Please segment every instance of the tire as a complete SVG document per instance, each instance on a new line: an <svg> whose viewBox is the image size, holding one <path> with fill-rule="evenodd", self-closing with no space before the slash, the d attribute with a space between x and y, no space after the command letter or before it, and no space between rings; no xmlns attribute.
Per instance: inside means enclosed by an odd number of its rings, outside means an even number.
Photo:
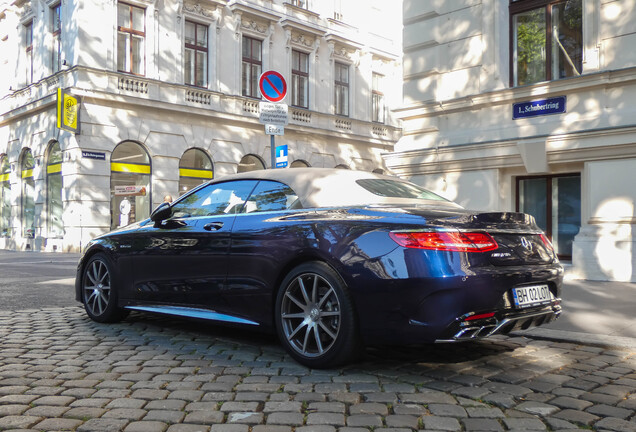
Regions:
<svg viewBox="0 0 636 432"><path fill-rule="evenodd" d="M127 311L118 307L118 294L115 282L116 279L113 266L108 258L103 253L98 253L90 258L83 271L82 276L82 299L87 315L93 320L100 323L115 322L121 321L128 314Z"/></svg>
<svg viewBox="0 0 636 432"><path fill-rule="evenodd" d="M347 287L340 277L331 267L321 262L308 262L297 267L289 273L283 281L277 294L275 312L275 321L278 336L287 351L297 362L312 368L330 368L353 361L361 352L361 348L358 326L354 309Z"/></svg>

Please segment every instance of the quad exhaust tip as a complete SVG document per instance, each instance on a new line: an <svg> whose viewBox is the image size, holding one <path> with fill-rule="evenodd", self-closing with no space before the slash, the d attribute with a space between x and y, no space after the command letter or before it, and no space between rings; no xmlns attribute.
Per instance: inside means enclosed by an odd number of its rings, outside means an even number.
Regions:
<svg viewBox="0 0 636 432"><path fill-rule="evenodd" d="M490 318L482 324L469 325L460 329L451 339L441 340L437 340L438 343L467 341L481 339L497 334L507 334L515 330L525 330L529 328L539 326L556 320L561 315L561 308L554 310L542 311L531 314L525 314L521 316L513 317L509 317L499 321L495 318ZM463 321L463 323L470 323L470 321Z"/></svg>

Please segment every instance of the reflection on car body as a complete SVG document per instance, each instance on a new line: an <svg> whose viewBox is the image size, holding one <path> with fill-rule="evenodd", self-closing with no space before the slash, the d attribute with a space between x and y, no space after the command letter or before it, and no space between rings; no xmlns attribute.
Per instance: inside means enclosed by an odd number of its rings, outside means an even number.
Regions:
<svg viewBox="0 0 636 432"><path fill-rule="evenodd" d="M461 342L547 323L559 317L563 271L551 245L531 216L517 212L472 212L402 179L368 173L333 169L296 169L249 172L211 181L187 193L173 203L161 203L149 219L97 237L86 248L78 266L75 295L91 318L102 323L122 320L131 309L256 327L277 333L284 347L297 361L311 367L330 367L354 360L366 343L396 343Z"/></svg>

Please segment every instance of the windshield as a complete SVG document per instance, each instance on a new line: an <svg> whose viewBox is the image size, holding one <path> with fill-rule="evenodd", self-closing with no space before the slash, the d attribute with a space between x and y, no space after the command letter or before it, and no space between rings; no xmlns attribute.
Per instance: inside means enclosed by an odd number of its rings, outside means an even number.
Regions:
<svg viewBox="0 0 636 432"><path fill-rule="evenodd" d="M387 179L360 179L355 182L368 191L381 197L396 198L421 199L428 200L447 201L446 199L427 190L413 184L400 181L396 181Z"/></svg>

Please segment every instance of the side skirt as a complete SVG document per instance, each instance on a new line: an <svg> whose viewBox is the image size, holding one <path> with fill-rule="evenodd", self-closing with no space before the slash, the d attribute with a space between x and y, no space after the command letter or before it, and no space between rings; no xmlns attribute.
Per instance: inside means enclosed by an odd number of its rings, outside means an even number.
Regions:
<svg viewBox="0 0 636 432"><path fill-rule="evenodd" d="M157 305L155 306L127 306L124 308L139 311L159 313L191 318L196 318L237 324L241 324L258 326L260 324L249 320L215 312L210 310L186 307L170 306Z"/></svg>

